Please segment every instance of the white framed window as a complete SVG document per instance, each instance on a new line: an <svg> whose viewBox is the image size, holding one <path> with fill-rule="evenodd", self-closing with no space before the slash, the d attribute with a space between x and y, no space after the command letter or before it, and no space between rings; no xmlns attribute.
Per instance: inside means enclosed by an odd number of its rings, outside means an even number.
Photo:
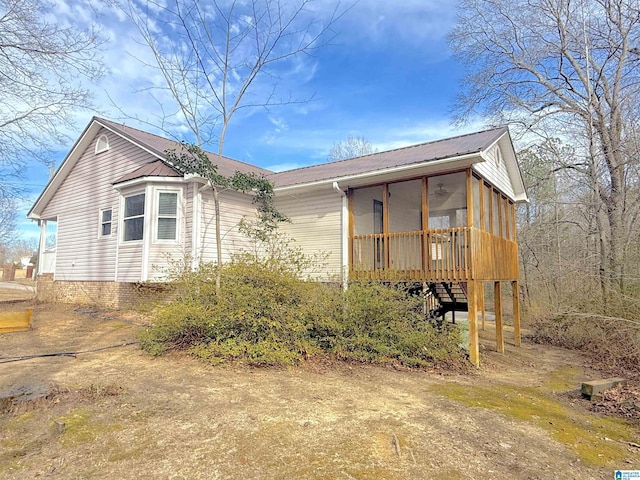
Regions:
<svg viewBox="0 0 640 480"><path fill-rule="evenodd" d="M179 196L177 191L159 191L157 198L157 217L155 237L156 241L176 241L178 238L178 202Z"/></svg>
<svg viewBox="0 0 640 480"><path fill-rule="evenodd" d="M106 237L111 236L112 230L112 209L111 208L107 209L100 209L100 224L99 237Z"/></svg>
<svg viewBox="0 0 640 480"><path fill-rule="evenodd" d="M98 154L108 150L109 148L109 143L108 136L105 134L101 134L103 135L100 135L96 143L95 148L95 153Z"/></svg>
<svg viewBox="0 0 640 480"><path fill-rule="evenodd" d="M145 193L143 193L124 197L123 233L123 242L142 240L144 235L144 222L145 200Z"/></svg>
<svg viewBox="0 0 640 480"><path fill-rule="evenodd" d="M499 147L496 147L495 152L495 159L496 165L500 166L503 162L503 160L501 150Z"/></svg>

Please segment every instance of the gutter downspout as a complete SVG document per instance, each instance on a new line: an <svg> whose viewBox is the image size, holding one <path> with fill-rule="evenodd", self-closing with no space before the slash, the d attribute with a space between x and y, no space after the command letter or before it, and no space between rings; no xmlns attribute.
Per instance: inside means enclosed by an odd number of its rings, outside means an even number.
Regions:
<svg viewBox="0 0 640 480"><path fill-rule="evenodd" d="M342 285L344 290L346 290L348 286L349 260L348 247L349 249L349 241L348 234L349 228L348 221L349 217L347 196L343 190L340 187L337 181L334 181L332 186L335 191L341 195L342 208L341 211L341 253L342 251L341 266Z"/></svg>
<svg viewBox="0 0 640 480"><path fill-rule="evenodd" d="M201 254L200 250L202 241L201 236L202 202L202 192L207 186L207 185L202 178L195 176L189 176L185 175L185 179L193 186L192 208L191 255L191 265L192 271L195 271L200 263L201 259Z"/></svg>

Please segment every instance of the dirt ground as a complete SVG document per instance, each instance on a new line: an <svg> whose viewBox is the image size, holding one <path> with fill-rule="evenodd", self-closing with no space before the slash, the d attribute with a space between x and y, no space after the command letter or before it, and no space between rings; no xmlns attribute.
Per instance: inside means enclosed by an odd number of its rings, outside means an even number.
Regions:
<svg viewBox="0 0 640 480"><path fill-rule="evenodd" d="M588 369L585 359L570 351L538 345L513 346L511 332L507 332L507 354L494 353L492 323L482 334L482 368L465 373L426 372L317 361L289 369L254 369L243 366L213 367L181 355L151 358L133 343L144 319L131 313L78 311L65 306L35 305L32 331L0 335L0 478L145 479L370 479L613 478L614 469L640 470L640 427L588 411L591 402L579 398L580 381L603 375ZM112 347L70 356L53 356L14 361L15 357L35 354L84 351ZM3 310L26 308L26 304L0 304Z"/></svg>

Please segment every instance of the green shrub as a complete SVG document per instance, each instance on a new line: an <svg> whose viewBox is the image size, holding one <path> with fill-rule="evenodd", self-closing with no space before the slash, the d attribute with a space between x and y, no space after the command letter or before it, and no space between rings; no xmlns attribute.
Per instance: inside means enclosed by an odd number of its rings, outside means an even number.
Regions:
<svg viewBox="0 0 640 480"><path fill-rule="evenodd" d="M404 291L378 284L352 284L347 291L317 282L300 280L296 269L277 259L260 260L253 256L242 256L223 266L220 296L216 296L211 265L205 265L197 272L183 271L176 281L176 301L160 307L153 325L141 337L142 348L156 356L170 350L183 350L214 364L232 360L240 360L252 365L289 365L315 354L324 353L343 359L382 364L398 363L413 367L425 366L461 357L457 328L438 330L422 316L420 299L407 296Z"/></svg>
<svg viewBox="0 0 640 480"><path fill-rule="evenodd" d="M342 317L331 322L330 326L334 326L331 352L340 358L377 363L401 363L412 367L430 365L454 358L461 354L459 347L460 339L457 327L452 325L440 331L422 315L422 302L420 297L408 296L404 290L380 284L370 283L352 283L343 296L344 308ZM330 333L324 332L330 337Z"/></svg>

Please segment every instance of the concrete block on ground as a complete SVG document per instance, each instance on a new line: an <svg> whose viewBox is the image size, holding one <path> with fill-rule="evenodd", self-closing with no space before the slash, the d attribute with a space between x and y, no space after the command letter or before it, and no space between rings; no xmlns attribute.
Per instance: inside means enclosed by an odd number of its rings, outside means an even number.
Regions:
<svg viewBox="0 0 640 480"><path fill-rule="evenodd" d="M621 384L626 384L626 379L617 377L613 378L595 380L582 383L581 391L583 396L588 398L591 400L597 399L597 397L601 397L602 393L607 390Z"/></svg>

